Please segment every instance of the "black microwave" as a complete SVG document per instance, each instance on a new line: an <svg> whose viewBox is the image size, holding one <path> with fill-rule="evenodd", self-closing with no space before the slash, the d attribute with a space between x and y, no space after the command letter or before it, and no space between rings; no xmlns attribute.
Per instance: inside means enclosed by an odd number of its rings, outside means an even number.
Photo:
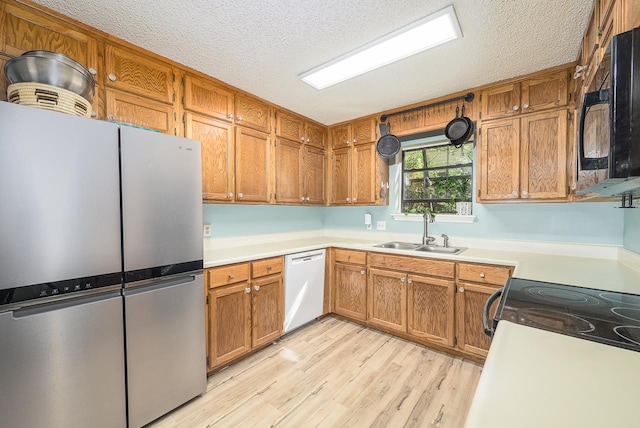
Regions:
<svg viewBox="0 0 640 428"><path fill-rule="evenodd" d="M578 195L592 193L608 196L640 195L640 27L614 36L604 55L589 92L584 95L581 107L578 141Z"/></svg>

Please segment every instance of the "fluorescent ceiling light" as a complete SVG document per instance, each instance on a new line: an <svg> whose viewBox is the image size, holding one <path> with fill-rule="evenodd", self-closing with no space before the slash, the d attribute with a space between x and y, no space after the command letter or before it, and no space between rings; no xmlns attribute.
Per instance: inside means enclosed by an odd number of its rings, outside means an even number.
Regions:
<svg viewBox="0 0 640 428"><path fill-rule="evenodd" d="M301 75L302 80L319 90L323 89L375 69L455 39L461 37L461 31L453 7L450 6L444 9L385 36L362 47Z"/></svg>

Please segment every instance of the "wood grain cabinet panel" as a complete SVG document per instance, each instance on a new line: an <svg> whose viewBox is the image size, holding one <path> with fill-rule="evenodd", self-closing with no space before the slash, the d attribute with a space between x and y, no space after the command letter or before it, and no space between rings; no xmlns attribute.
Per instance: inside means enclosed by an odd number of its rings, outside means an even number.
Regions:
<svg viewBox="0 0 640 428"><path fill-rule="evenodd" d="M255 348L273 341L281 336L284 320L284 300L282 275L275 275L251 281L252 289L252 333L251 346Z"/></svg>
<svg viewBox="0 0 640 428"><path fill-rule="evenodd" d="M104 85L110 87L173 105L174 99L174 89L173 84L175 77L171 66L158 60L143 55L138 51L133 51L114 45L107 44L105 50L105 62Z"/></svg>
<svg viewBox="0 0 640 428"><path fill-rule="evenodd" d="M186 74L184 78L184 106L185 110L196 112L213 118L229 122L233 121L234 105L234 100L233 93L226 89L207 80L192 75Z"/></svg>
<svg viewBox="0 0 640 428"><path fill-rule="evenodd" d="M305 125L305 142L310 145L318 148L323 149L326 147L326 129L320 126L313 123L307 122Z"/></svg>
<svg viewBox="0 0 640 428"><path fill-rule="evenodd" d="M239 125L267 133L271 131L270 123L271 117L271 109L269 105L256 99L244 95L236 94L234 107L235 111L235 123Z"/></svg>
<svg viewBox="0 0 640 428"><path fill-rule="evenodd" d="M185 113L186 137L201 141L202 179L203 197L204 201L229 201L233 199L234 183L234 161L233 128L229 122L222 121L191 113Z"/></svg>
<svg viewBox="0 0 640 428"><path fill-rule="evenodd" d="M331 129L331 136L332 148L337 149L348 147L352 146L352 130L351 125L342 125Z"/></svg>
<svg viewBox="0 0 640 428"><path fill-rule="evenodd" d="M276 161L276 203L288 203L299 204L304 203L304 179L303 170L304 166L303 159L303 143L277 138L275 151Z"/></svg>
<svg viewBox="0 0 640 428"><path fill-rule="evenodd" d="M513 199L519 197L520 171L520 120L516 119L505 119L482 124L480 147L478 151L479 190L478 199L483 201Z"/></svg>
<svg viewBox="0 0 640 428"><path fill-rule="evenodd" d="M485 303L491 294L499 288L499 287L461 282L458 285L458 290L456 300L456 304L457 320L456 318L457 331L456 335L458 340L457 346L462 351L483 357L486 357L491 342L489 337L484 332L484 327L482 323L482 315ZM490 309L490 316L493 317L498 303L499 298Z"/></svg>
<svg viewBox="0 0 640 428"><path fill-rule="evenodd" d="M334 251L334 258L336 262L356 264L365 265L367 257L367 253L362 251L351 250L336 248Z"/></svg>
<svg viewBox="0 0 640 428"><path fill-rule="evenodd" d="M0 74L0 101L6 101L7 99L7 88L9 84L9 83L4 73L4 72ZM4 66L6 63L10 58L6 56L2 55L0 55L0 70L4 70Z"/></svg>
<svg viewBox="0 0 640 428"><path fill-rule="evenodd" d="M481 95L482 110L482 119L484 120L514 115L519 113L520 105L520 83L514 83L496 87L483 91Z"/></svg>
<svg viewBox="0 0 640 428"><path fill-rule="evenodd" d="M367 320L367 285L366 266L360 265L352 265L337 263L334 266L334 312L343 316L363 321Z"/></svg>
<svg viewBox="0 0 640 428"><path fill-rule="evenodd" d="M458 278L463 281L469 281L484 284L493 284L501 287L505 285L507 280L514 269L508 266L494 266L482 264L462 263L458 263Z"/></svg>
<svg viewBox="0 0 640 428"><path fill-rule="evenodd" d="M270 198L269 192L270 150L270 138L268 134L242 127L236 125L235 132L235 176L236 188L235 197L237 202L269 202Z"/></svg>
<svg viewBox="0 0 640 428"><path fill-rule="evenodd" d="M283 257L273 257L275 258L264 259L257 261L251 262L251 272L252 278L259 278L265 276L277 274L282 272L284 263Z"/></svg>
<svg viewBox="0 0 640 428"><path fill-rule="evenodd" d="M455 262L436 260L419 257L401 256L392 255L384 253L370 252L368 256L370 266L403 271L432 276L438 276L448 278L453 278L455 273Z"/></svg>
<svg viewBox="0 0 640 428"><path fill-rule="evenodd" d="M357 204L374 204L376 200L378 186L376 186L378 177L375 175L376 169L377 153L375 147L375 143L359 144L353 148L353 178L352 203Z"/></svg>
<svg viewBox="0 0 640 428"><path fill-rule="evenodd" d="M568 98L567 79L566 73L561 73L528 80L521 83L521 93L522 113L527 113L559 107L567 105Z"/></svg>
<svg viewBox="0 0 640 428"><path fill-rule="evenodd" d="M326 155L325 151L311 146L305 146L304 159L305 166L304 170L305 178L305 190L304 192L306 204L321 205L325 205L326 201L326 182L325 178L326 174Z"/></svg>
<svg viewBox="0 0 640 428"><path fill-rule="evenodd" d="M303 143L305 142L305 136L304 132L305 126L304 120L300 117L286 112L278 111L276 113L276 135L283 138L293 141Z"/></svg>
<svg viewBox="0 0 640 428"><path fill-rule="evenodd" d="M331 164L332 172L332 186L330 204L347 204L351 203L352 169L352 159L353 155L350 147L339 148L332 151L332 160Z"/></svg>
<svg viewBox="0 0 640 428"><path fill-rule="evenodd" d="M357 121L353 123L353 135L352 140L353 144L364 144L374 142L376 141L376 118L368 118L366 119Z"/></svg>
<svg viewBox="0 0 640 428"><path fill-rule="evenodd" d="M118 116L125 119L134 119L142 126L160 131L167 134L175 134L173 115L174 110L172 106L143 97L112 89L106 89L106 115L111 115Z"/></svg>
<svg viewBox="0 0 640 428"><path fill-rule="evenodd" d="M248 282L242 282L235 285L213 288L209 293L209 324L210 344L209 355L210 359L209 369L219 366L242 355L251 350L251 290Z"/></svg>
<svg viewBox="0 0 640 428"><path fill-rule="evenodd" d="M407 330L412 336L450 347L454 347L454 330L455 320L454 316L455 298L455 284L453 280L447 280L409 274L407 279L408 297L408 311Z"/></svg>
<svg viewBox="0 0 640 428"><path fill-rule="evenodd" d="M406 285L407 277L405 273L375 269L369 269L369 276L367 294L367 304L368 312L367 320L370 324L379 326L388 329L401 332L407 332L407 292Z"/></svg>
<svg viewBox="0 0 640 428"><path fill-rule="evenodd" d="M214 288L239 282L244 282L250 280L250 267L248 263L228 265L207 269L207 279L210 287Z"/></svg>

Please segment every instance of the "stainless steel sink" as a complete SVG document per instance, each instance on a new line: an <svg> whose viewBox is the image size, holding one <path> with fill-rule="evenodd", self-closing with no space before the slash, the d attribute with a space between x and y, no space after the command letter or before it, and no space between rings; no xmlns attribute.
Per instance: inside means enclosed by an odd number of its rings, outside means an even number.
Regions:
<svg viewBox="0 0 640 428"><path fill-rule="evenodd" d="M415 251L430 252L436 253L453 254L453 255L458 254L463 251L467 249L462 247L442 247L438 246L424 245L426 246L421 246L415 249Z"/></svg>
<svg viewBox="0 0 640 428"><path fill-rule="evenodd" d="M378 244L380 245L375 245L375 247L404 250L414 250L421 246L421 244L408 243L402 242L387 242L389 243Z"/></svg>
<svg viewBox="0 0 640 428"><path fill-rule="evenodd" d="M393 241L395 242L389 242L377 245L375 247L390 249L407 250L427 252L446 254L451 254L453 255L458 254L467 249L462 247L446 247L431 245L424 245L411 243L401 242Z"/></svg>

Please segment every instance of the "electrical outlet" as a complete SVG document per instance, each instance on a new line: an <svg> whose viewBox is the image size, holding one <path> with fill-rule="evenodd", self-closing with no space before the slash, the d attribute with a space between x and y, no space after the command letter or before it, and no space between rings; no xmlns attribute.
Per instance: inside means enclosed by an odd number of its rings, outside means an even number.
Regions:
<svg viewBox="0 0 640 428"><path fill-rule="evenodd" d="M377 221L377 230L386 230L386 221Z"/></svg>
<svg viewBox="0 0 640 428"><path fill-rule="evenodd" d="M210 237L211 235L211 224L204 224L203 231L204 238L205 237Z"/></svg>

